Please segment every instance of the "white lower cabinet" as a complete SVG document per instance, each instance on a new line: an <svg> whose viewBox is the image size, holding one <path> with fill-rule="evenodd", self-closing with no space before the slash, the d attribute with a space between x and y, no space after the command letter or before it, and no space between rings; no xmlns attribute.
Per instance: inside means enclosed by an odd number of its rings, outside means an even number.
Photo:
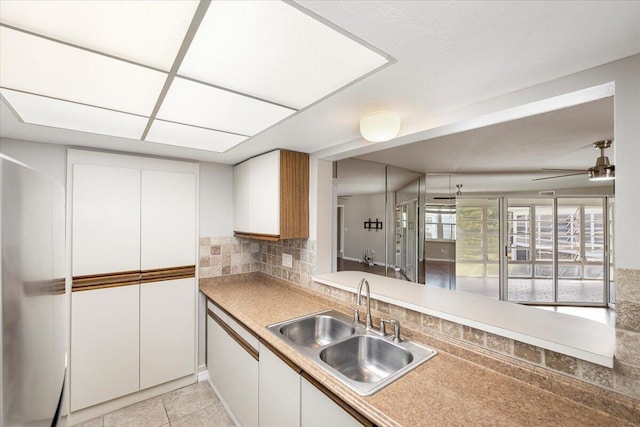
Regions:
<svg viewBox="0 0 640 427"><path fill-rule="evenodd" d="M210 380L221 395L228 408L243 427L258 427L258 382L259 362L208 314L207 319L207 367Z"/></svg>
<svg viewBox="0 0 640 427"><path fill-rule="evenodd" d="M227 407L242 427L327 427L346 427L371 425L366 419L358 420L342 406L327 396L332 393L327 390L323 391L307 380L299 368L286 362L259 341L244 328L209 301L208 308L225 326L220 326L210 313L207 317L207 367L210 380L221 396ZM243 345L259 350L259 361L254 358ZM242 346L236 339L244 341Z"/></svg>
<svg viewBox="0 0 640 427"><path fill-rule="evenodd" d="M342 427L361 426L362 424L307 380L301 377L301 414L300 423L301 427L323 427L327 426L338 427Z"/></svg>
<svg viewBox="0 0 640 427"><path fill-rule="evenodd" d="M72 293L71 352L71 411L84 408L122 396L139 390L139 285L131 285Z"/></svg>
<svg viewBox="0 0 640 427"><path fill-rule="evenodd" d="M194 329L195 309L195 278L178 279L140 284L140 390L193 374L195 361L195 333Z"/></svg>
<svg viewBox="0 0 640 427"><path fill-rule="evenodd" d="M287 427L300 425L300 384L301 378L298 372L296 371L263 345L260 350L259 371L259 421L260 427Z"/></svg>

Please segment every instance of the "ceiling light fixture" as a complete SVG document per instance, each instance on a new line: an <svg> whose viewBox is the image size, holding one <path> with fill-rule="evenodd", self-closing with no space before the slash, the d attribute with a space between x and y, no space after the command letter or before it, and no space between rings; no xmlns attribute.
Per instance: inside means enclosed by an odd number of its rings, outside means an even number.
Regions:
<svg viewBox="0 0 640 427"><path fill-rule="evenodd" d="M601 151L600 155L597 159L595 166L588 169L589 181L615 180L615 166L610 164L608 157L604 155L604 150L612 145L612 140L604 140L593 143L593 145Z"/></svg>
<svg viewBox="0 0 640 427"><path fill-rule="evenodd" d="M388 141L396 137L400 130L401 120L398 114L391 112L375 112L362 117L360 121L360 133L365 140L372 142L381 142Z"/></svg>

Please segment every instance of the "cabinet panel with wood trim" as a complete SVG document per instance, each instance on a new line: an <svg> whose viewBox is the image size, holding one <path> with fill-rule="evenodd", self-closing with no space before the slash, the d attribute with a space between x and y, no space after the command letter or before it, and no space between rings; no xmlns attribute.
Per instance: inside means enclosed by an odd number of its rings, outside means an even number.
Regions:
<svg viewBox="0 0 640 427"><path fill-rule="evenodd" d="M232 327L223 328L224 322L212 312L207 317L207 367L210 381L230 411L232 416L236 418L243 427L258 427L258 399L259 363L256 359L258 348L256 352L248 351L249 344L240 345L238 341L243 339L238 333L234 334Z"/></svg>
<svg viewBox="0 0 640 427"><path fill-rule="evenodd" d="M283 150L276 150L248 160L234 167L234 233L238 236L269 240L308 238L309 204L309 158L307 154Z"/></svg>

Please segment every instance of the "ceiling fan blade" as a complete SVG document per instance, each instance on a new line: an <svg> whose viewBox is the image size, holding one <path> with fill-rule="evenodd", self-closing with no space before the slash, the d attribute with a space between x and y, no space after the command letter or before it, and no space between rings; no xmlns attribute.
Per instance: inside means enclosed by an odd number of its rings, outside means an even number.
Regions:
<svg viewBox="0 0 640 427"><path fill-rule="evenodd" d="M566 177L571 176L586 175L586 171L580 171L582 172L569 174L559 175L553 176L540 178L532 179L532 181L544 180L548 179L552 179Z"/></svg>
<svg viewBox="0 0 640 427"><path fill-rule="evenodd" d="M578 171L584 172L584 169L572 169L554 168L544 168L540 170L543 171L560 171L571 172L571 171L580 172Z"/></svg>

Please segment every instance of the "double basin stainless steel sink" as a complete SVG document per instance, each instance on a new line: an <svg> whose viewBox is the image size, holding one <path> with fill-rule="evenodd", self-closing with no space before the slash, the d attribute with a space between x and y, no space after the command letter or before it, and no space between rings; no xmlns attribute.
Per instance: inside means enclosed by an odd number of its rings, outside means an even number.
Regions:
<svg viewBox="0 0 640 427"><path fill-rule="evenodd" d="M268 326L268 329L318 366L361 395L366 396L371 395L437 354L434 350L410 341L393 342L393 336L383 336L370 330L366 330L363 325L356 324L348 316L333 310L328 310Z"/></svg>

